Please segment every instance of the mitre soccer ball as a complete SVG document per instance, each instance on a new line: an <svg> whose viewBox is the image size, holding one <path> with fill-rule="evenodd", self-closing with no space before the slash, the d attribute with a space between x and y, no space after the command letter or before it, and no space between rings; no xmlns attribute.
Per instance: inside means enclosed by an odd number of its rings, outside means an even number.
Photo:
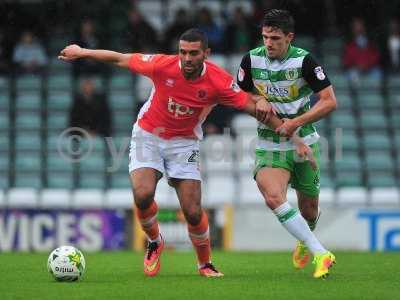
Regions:
<svg viewBox="0 0 400 300"><path fill-rule="evenodd" d="M79 279L83 276L85 269L85 260L83 255L81 251L76 248L72 246L62 246L57 248L51 252L48 258L47 266L48 270L53 276L57 281L75 281Z"/></svg>

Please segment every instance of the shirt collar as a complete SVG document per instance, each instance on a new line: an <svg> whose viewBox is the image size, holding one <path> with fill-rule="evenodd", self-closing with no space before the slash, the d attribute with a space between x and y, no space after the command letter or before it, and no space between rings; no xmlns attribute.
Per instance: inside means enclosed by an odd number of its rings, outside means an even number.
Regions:
<svg viewBox="0 0 400 300"><path fill-rule="evenodd" d="M289 44L287 52L284 58L280 60L282 62L288 59L292 53L294 49L293 48L291 44Z"/></svg>
<svg viewBox="0 0 400 300"><path fill-rule="evenodd" d="M289 44L286 54L284 57L285 58L279 59L270 59L268 56L268 51L266 47L265 46L266 55L267 53L266 58L267 58L270 63L271 61L271 63L275 61L281 63L282 63L288 59L294 50L292 45L290 44Z"/></svg>

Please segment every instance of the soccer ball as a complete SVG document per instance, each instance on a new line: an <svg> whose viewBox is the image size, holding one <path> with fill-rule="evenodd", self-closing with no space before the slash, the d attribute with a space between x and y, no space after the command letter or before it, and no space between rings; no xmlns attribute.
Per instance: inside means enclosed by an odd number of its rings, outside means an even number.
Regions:
<svg viewBox="0 0 400 300"><path fill-rule="evenodd" d="M85 260L83 255L81 251L76 248L72 246L62 246L57 248L51 252L48 258L47 265L47 269L53 276L57 281L75 281L79 279L83 276L85 269Z"/></svg>

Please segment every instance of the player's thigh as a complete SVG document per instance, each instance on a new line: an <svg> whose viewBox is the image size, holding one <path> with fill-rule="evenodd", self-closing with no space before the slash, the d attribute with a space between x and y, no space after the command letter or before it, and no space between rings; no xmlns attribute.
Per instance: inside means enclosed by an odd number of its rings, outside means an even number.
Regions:
<svg viewBox="0 0 400 300"><path fill-rule="evenodd" d="M200 166L200 159L199 142L195 140L182 140L174 142L170 142L166 148L164 149L162 154L164 159L165 172L169 178L180 179L190 179L194 180L201 181Z"/></svg>
<svg viewBox="0 0 400 300"><path fill-rule="evenodd" d="M161 153L162 149L158 138L146 132L136 125L135 124L132 134L129 156L129 170L135 203L139 208L144 209L150 206L153 200L158 179L161 178L164 170L164 162Z"/></svg>
<svg viewBox="0 0 400 300"><path fill-rule="evenodd" d="M161 154L163 145L161 144L160 139L145 131L136 125L135 125L132 132L132 136L130 145L129 158L129 173L137 169L144 168L151 168L157 170L162 173L164 172L164 161Z"/></svg>
<svg viewBox="0 0 400 300"><path fill-rule="evenodd" d="M157 170L152 168L148 168L144 167L145 168L139 168L135 170L130 173L130 177L132 188L133 190L137 190L141 188L144 188L153 191L155 191L158 180L162 177L162 174Z"/></svg>
<svg viewBox="0 0 400 300"><path fill-rule="evenodd" d="M291 185L294 189L303 195L302 199L313 199L318 198L319 193L320 189L320 158L318 146L319 145L315 144L311 145L317 164L317 169L315 170L311 167L310 163L306 161L302 162L296 162L294 165L294 169L292 174ZM303 202L307 200L301 201Z"/></svg>
<svg viewBox="0 0 400 300"><path fill-rule="evenodd" d="M264 167L257 171L256 178L255 178L259 189L264 197L268 205L273 209L280 205L286 199L286 195L288 183L290 179L290 173L287 169L279 168Z"/></svg>
<svg viewBox="0 0 400 300"><path fill-rule="evenodd" d="M193 179L181 179L171 178L170 181L174 187L176 191L181 207L184 213L186 219L190 224L195 225L200 222L202 212L201 207L201 181Z"/></svg>
<svg viewBox="0 0 400 300"><path fill-rule="evenodd" d="M273 208L283 202L286 197L287 186L290 179L293 165L293 151L269 151L260 149L256 149L256 155L255 168L253 173L260 191L263 195L266 202L269 207Z"/></svg>
<svg viewBox="0 0 400 300"><path fill-rule="evenodd" d="M130 174L130 177L135 204L141 209L145 209L150 206L151 203L154 199L155 192L158 180L161 178L162 174L158 170L151 168L144 167L133 170Z"/></svg>

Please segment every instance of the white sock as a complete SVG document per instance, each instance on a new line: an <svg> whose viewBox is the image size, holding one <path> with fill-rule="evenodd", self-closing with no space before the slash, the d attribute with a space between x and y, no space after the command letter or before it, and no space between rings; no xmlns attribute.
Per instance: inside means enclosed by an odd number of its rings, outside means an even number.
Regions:
<svg viewBox="0 0 400 300"><path fill-rule="evenodd" d="M273 211L281 223L286 229L290 233L298 240L304 242L310 250L313 255L317 253L322 254L328 252L321 244L310 229L306 221L296 209L292 208L288 202L286 202L281 205L275 209Z"/></svg>

